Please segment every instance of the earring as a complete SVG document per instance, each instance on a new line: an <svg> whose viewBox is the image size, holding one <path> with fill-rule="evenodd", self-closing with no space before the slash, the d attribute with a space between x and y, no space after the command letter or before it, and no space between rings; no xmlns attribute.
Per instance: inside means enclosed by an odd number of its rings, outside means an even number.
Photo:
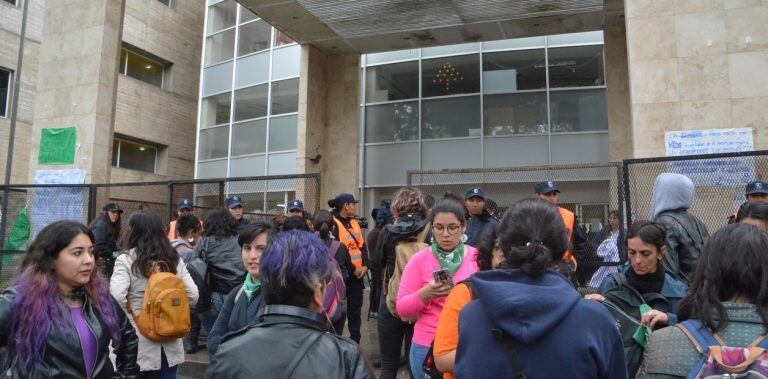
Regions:
<svg viewBox="0 0 768 379"><path fill-rule="evenodd" d="M468 236L466 234L462 234L461 238L461 242L464 243L466 243L468 239Z"/></svg>
<svg viewBox="0 0 768 379"><path fill-rule="evenodd" d="M432 243L436 242L435 241L434 236L435 235L431 236L430 241Z"/></svg>

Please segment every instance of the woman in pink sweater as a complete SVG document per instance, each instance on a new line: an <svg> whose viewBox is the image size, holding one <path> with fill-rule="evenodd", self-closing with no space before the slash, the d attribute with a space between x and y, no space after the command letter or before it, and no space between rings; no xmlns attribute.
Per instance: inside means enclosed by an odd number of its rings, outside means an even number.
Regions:
<svg viewBox="0 0 768 379"><path fill-rule="evenodd" d="M411 258L404 269L400 283L396 304L397 312L403 318L417 316L409 357L409 363L414 378L421 379L425 377L421 366L433 341L438 321L445 299L453 285L466 279L478 270L476 259L477 249L464 244L462 240L466 226L465 212L461 203L452 198L444 198L433 208L430 218L433 234L433 242L431 246L420 251ZM436 282L433 277L433 271L442 269L447 270L452 280L451 284Z"/></svg>

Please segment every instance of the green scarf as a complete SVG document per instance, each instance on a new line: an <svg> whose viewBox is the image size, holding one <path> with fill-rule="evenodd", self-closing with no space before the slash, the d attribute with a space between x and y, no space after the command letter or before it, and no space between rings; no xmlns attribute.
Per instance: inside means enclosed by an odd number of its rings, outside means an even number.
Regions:
<svg viewBox="0 0 768 379"><path fill-rule="evenodd" d="M439 262L442 269L446 269L453 275L455 274L462 262L465 252L464 244L460 242L452 251L445 251L440 248L435 241L431 246L431 250Z"/></svg>
<svg viewBox="0 0 768 379"><path fill-rule="evenodd" d="M252 300L253 294L259 289L261 285L261 281L257 280L253 282L250 274L247 274L246 277L243 287L245 293L249 301Z"/></svg>

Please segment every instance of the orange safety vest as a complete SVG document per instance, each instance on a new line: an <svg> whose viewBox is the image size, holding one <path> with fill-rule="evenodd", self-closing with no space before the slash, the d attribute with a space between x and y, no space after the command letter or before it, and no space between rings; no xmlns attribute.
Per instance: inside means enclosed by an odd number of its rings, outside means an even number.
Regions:
<svg viewBox="0 0 768 379"><path fill-rule="evenodd" d="M572 235L575 221L575 217L574 213L568 210L561 207L558 207L559 212L563 221L565 227L567 231L567 237L569 244L571 241ZM575 258L570 250L566 250L563 256L562 260L567 261L569 260L573 262L575 271L577 266L577 262Z"/></svg>
<svg viewBox="0 0 768 379"><path fill-rule="evenodd" d="M167 237L168 237L168 239L172 241L178 237L177 235L176 226L177 220L174 220L170 222L170 224ZM203 224L203 221L199 220L202 231Z"/></svg>
<svg viewBox="0 0 768 379"><path fill-rule="evenodd" d="M334 220L337 224L340 243L346 247L350 255L352 263L355 267L363 267L362 253L363 255L362 248L364 244L363 233L357 220L350 220L350 224L351 228L347 228L341 220L334 216Z"/></svg>

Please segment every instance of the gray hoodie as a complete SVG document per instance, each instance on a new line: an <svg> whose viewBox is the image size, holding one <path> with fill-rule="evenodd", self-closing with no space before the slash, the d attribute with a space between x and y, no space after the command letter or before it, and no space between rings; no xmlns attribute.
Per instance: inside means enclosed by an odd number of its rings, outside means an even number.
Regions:
<svg viewBox="0 0 768 379"><path fill-rule="evenodd" d="M663 173L656 177L653 189L652 208L650 218L654 219L661 213L668 210L687 209L692 205L695 194L695 190L694 185L691 179L684 175L672 173Z"/></svg>

